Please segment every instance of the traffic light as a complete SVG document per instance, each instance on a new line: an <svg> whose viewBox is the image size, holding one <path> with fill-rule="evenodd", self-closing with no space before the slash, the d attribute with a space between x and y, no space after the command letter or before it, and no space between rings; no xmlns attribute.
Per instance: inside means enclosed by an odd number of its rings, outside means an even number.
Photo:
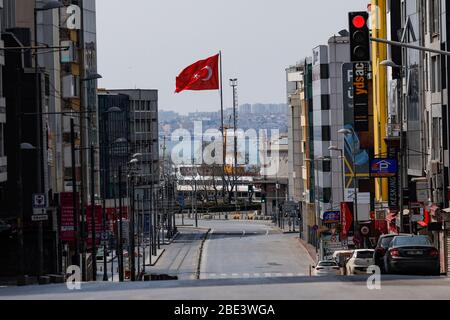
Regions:
<svg viewBox="0 0 450 320"><path fill-rule="evenodd" d="M267 199L266 195L264 194L263 193L261 201L264 205L266 203Z"/></svg>
<svg viewBox="0 0 450 320"><path fill-rule="evenodd" d="M366 12L350 12L349 14L350 36L351 62L355 62L370 61L370 33L368 25L369 14Z"/></svg>

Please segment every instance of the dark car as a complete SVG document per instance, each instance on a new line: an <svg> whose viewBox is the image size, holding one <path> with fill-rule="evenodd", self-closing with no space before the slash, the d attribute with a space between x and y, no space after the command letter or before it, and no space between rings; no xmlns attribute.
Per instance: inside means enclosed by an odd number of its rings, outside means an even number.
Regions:
<svg viewBox="0 0 450 320"><path fill-rule="evenodd" d="M383 273L385 272L384 263L384 258L387 251L394 238L402 235L396 234L388 234L386 235L382 235L379 239L377 244L375 248L374 259L375 265L376 265L380 268Z"/></svg>
<svg viewBox="0 0 450 320"><path fill-rule="evenodd" d="M392 241L384 257L384 268L386 273L424 274L427 275L440 275L440 265L439 252L433 245L428 236L396 236Z"/></svg>

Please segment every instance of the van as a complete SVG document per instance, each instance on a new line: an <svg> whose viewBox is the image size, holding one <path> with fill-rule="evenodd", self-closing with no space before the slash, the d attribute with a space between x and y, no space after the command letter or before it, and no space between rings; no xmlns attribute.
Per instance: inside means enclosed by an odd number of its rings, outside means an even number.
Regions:
<svg viewBox="0 0 450 320"><path fill-rule="evenodd" d="M345 269L346 265L346 264L351 257L353 256L354 252L354 250L345 250L343 251L338 251L334 252L333 256L333 260L336 261L339 266L340 267Z"/></svg>

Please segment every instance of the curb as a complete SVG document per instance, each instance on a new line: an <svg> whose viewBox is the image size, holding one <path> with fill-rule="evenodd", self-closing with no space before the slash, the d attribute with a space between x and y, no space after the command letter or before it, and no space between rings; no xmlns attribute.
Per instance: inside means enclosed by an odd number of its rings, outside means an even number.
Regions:
<svg viewBox="0 0 450 320"><path fill-rule="evenodd" d="M199 256L197 269L196 276L196 280L200 280L201 267L203 252L204 247L206 240L207 240L212 229L208 229L202 241L199 252Z"/></svg>
<svg viewBox="0 0 450 320"><path fill-rule="evenodd" d="M317 263L317 257L316 253L313 254L308 248L307 244L305 244L304 240L300 238L297 239L301 245L307 252L310 257L314 263Z"/></svg>
<svg viewBox="0 0 450 320"><path fill-rule="evenodd" d="M155 266L163 255L165 253L166 249L162 249L162 251L158 256L154 262L152 259L152 263L149 265L147 266Z"/></svg>

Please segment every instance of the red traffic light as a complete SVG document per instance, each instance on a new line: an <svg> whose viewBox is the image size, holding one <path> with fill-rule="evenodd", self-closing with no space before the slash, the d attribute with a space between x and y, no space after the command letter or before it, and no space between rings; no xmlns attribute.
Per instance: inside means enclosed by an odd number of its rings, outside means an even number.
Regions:
<svg viewBox="0 0 450 320"><path fill-rule="evenodd" d="M366 24L366 20L363 16L359 15L357 16L355 16L352 21L354 27L358 29L359 29L363 28Z"/></svg>

